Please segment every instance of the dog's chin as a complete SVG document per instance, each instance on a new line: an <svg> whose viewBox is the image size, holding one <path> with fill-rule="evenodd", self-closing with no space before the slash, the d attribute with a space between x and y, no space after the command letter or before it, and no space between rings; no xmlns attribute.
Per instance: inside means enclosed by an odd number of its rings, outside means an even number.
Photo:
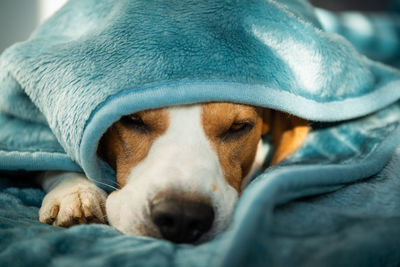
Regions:
<svg viewBox="0 0 400 267"><path fill-rule="evenodd" d="M128 187L125 187L120 190L115 191L110 194L106 201L106 211L109 224L124 234L134 236L142 236L163 239L161 234L156 225L151 221L149 199L152 199L145 191L132 190ZM234 208L238 198L238 192L232 188L229 190L225 190L224 194L215 194L211 199L214 210L215 218L211 228L208 232L202 235L194 244L202 243L211 240L218 234L227 229L231 221Z"/></svg>

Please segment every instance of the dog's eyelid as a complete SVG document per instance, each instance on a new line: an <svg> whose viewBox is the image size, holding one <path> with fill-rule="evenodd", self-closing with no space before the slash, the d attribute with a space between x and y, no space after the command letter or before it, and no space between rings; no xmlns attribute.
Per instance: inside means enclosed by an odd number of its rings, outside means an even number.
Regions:
<svg viewBox="0 0 400 267"><path fill-rule="evenodd" d="M228 134L229 132L233 133L238 132L244 131L242 132L247 132L251 130L254 126L254 123L248 122L234 122L228 130Z"/></svg>
<svg viewBox="0 0 400 267"><path fill-rule="evenodd" d="M145 124L141 116L137 114L129 114L131 115L127 115L120 118L121 122L127 122L125 123L131 122L129 123Z"/></svg>
<svg viewBox="0 0 400 267"><path fill-rule="evenodd" d="M248 119L243 119L235 121L231 124L234 125L247 125L254 126L255 122L252 121L254 120Z"/></svg>
<svg viewBox="0 0 400 267"><path fill-rule="evenodd" d="M129 115L130 119L140 122L144 122L143 121L142 117L138 114L133 114Z"/></svg>
<svg viewBox="0 0 400 267"><path fill-rule="evenodd" d="M121 122L124 126L136 131L137 131L143 134L147 134L151 132L151 127L144 122L140 115L136 114L130 114L132 115L123 116L120 120Z"/></svg>
<svg viewBox="0 0 400 267"><path fill-rule="evenodd" d="M219 137L221 141L226 142L232 140L237 139L241 137L252 130L253 129L255 124L250 120L245 120L237 121L233 122L228 130L222 133Z"/></svg>

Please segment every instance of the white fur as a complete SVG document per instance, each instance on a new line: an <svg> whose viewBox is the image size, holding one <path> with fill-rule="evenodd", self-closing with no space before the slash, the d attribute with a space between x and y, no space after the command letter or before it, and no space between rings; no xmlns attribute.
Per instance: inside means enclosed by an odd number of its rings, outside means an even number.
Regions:
<svg viewBox="0 0 400 267"><path fill-rule="evenodd" d="M78 221L83 222L90 218L97 218L98 222L106 223L106 215L104 212L104 207L107 196L105 192L88 180L83 174L71 172L45 172L43 177L41 177L42 186L46 192L48 192L43 200L42 205L39 211L39 217L40 221L48 223L52 222L53 225L62 226L67 226L71 225L71 222Z"/></svg>
<svg viewBox="0 0 400 267"><path fill-rule="evenodd" d="M261 139L258 144L255 158L251 168L248 174L243 178L241 186L241 190L244 190L251 181L253 177L257 172L257 171L261 169L265 161L267 156L270 151L270 146L269 148L268 144L264 144L263 140Z"/></svg>
<svg viewBox="0 0 400 267"><path fill-rule="evenodd" d="M131 170L127 183L121 190L113 192L107 199L106 207L109 223L124 233L132 235L147 235L151 233L158 232L150 219L149 205L151 200L157 193L167 190L178 193L182 192L186 193L191 192L208 197L212 202L215 214L215 220L212 228L205 238L221 231L225 228L230 220L238 195L237 191L226 182L218 157L204 133L201 121L201 106L193 106L175 107L168 109L170 121L169 127L165 134L155 140L146 158ZM214 184L218 188L214 193L213 189Z"/></svg>
<svg viewBox="0 0 400 267"><path fill-rule="evenodd" d="M155 237L162 237L150 217L150 208L151 200L160 192L170 191L176 194L183 193L193 193L209 199L214 209L215 219L211 229L200 241L215 235L226 228L231 218L238 196L238 192L226 182L219 159L210 142L205 135L201 117L202 109L200 105L191 106L173 107L166 109L169 114L169 126L166 132L155 140L150 149L146 158L137 165L131 169L126 185L121 189L115 191L108 196L107 200L104 192L92 183L82 174L70 172L46 172L42 180L43 187L48 193L44 199L40 211L40 221L48 223L54 219L53 225L64 225L73 219L85 217L88 209L90 216L105 218L101 207L106 202L106 211L109 223L125 234L134 235L149 235ZM260 162L264 161L266 152L260 141L255 162L250 173L243 182L242 188L247 184L251 176L260 166Z"/></svg>

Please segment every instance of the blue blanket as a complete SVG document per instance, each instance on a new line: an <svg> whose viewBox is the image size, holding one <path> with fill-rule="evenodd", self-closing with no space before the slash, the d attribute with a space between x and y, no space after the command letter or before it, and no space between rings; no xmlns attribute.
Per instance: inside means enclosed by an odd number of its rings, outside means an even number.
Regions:
<svg viewBox="0 0 400 267"><path fill-rule="evenodd" d="M37 221L37 214L43 194L41 190L27 186L12 172L3 173L0 212L0 265L52 264L57 265L112 265L185 266L189 265L232 266L270 265L281 266L382 266L400 263L400 217L399 180L400 110L400 72L396 69L374 61L360 54L348 40L329 31L327 22L334 14L317 14L307 2L299 0L265 1L151 1L71 0L61 10L35 31L29 40L10 47L0 57L0 169L9 171L66 170L82 171L95 182L113 184L115 174L96 154L98 142L105 130L123 115L145 109L169 105L214 101L231 101L256 105L288 112L312 121L313 131L299 150L280 165L261 172L244 192L238 204L230 229L213 240L200 246L178 245L153 239L123 236L111 227L95 225L73 227L67 230L42 224Z"/></svg>
<svg viewBox="0 0 400 267"><path fill-rule="evenodd" d="M273 195L260 194L260 191L267 193L274 187L266 178L256 179L239 202L233 225L229 230L210 242L198 246L174 244L149 238L125 236L108 225L81 225L66 229L55 227L40 223L37 215L44 193L29 183L29 175L23 174L24 179L8 173L2 173L0 183L0 266L152 266L156 267L171 266L294 266L304 267L315 266L378 266L398 266L400 262L400 193L400 181L398 177L400 162L400 149L397 149L390 162L381 174L373 176L354 184L340 185L341 189L331 193L300 199L284 204L276 203ZM247 220L256 215L258 220Z"/></svg>

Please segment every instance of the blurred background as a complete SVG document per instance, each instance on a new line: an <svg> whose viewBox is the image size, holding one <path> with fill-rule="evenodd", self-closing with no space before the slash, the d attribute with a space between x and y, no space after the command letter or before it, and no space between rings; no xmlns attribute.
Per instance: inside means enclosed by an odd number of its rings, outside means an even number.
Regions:
<svg viewBox="0 0 400 267"><path fill-rule="evenodd" d="M373 11L386 10L389 4L393 0L308 0L316 6L322 7L331 10L335 11L350 10L369 11Z"/></svg>
<svg viewBox="0 0 400 267"><path fill-rule="evenodd" d="M0 0L0 53L6 48L16 42L26 40L32 31L41 23L50 16L68 0ZM389 0L310 0L314 5L332 10L351 10L374 11L382 10L386 9L389 2Z"/></svg>
<svg viewBox="0 0 400 267"><path fill-rule="evenodd" d="M32 31L41 23L50 16L68 0L0 0L0 53L6 48L16 42L26 40Z"/></svg>

